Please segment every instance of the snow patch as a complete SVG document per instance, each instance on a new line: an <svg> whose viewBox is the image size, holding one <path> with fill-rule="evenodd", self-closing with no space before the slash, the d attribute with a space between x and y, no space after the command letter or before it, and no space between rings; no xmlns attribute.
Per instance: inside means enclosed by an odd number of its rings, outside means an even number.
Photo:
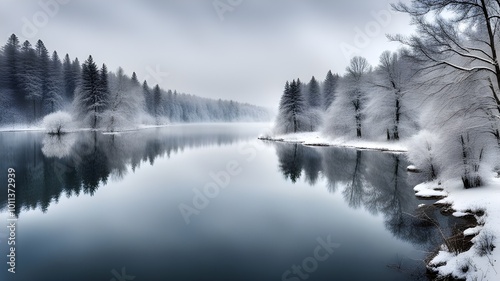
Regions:
<svg viewBox="0 0 500 281"><path fill-rule="evenodd" d="M332 139L324 136L317 132L305 132L301 133L297 133L271 136L267 135L264 135L258 138L264 140L291 143L299 143L308 146L329 146L353 148L359 149L384 151L395 152L407 152L408 150L405 141L396 142L376 141L370 141L353 139L339 138Z"/></svg>

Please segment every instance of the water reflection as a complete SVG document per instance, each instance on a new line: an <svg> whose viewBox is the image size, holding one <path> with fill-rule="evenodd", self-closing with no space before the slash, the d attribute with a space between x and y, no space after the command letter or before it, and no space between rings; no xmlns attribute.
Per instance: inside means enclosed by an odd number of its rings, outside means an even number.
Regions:
<svg viewBox="0 0 500 281"><path fill-rule="evenodd" d="M291 144L275 143L276 149L279 160L279 168L286 179L296 183L303 177L304 181L310 185L315 185L322 178L326 179L328 190L333 193L341 192L344 200L352 208L363 208L375 215L379 214L383 215L386 227L395 237L417 244L427 244L430 250L442 241L436 223L443 218L436 209L431 207L416 209L421 202L415 197L413 189L416 179L409 178L406 168L408 164L403 154L396 154L338 148L319 148L309 147L298 144ZM454 225L456 221L451 218L441 222L445 227Z"/></svg>
<svg viewBox="0 0 500 281"><path fill-rule="evenodd" d="M45 213L52 202L57 203L62 193L67 197L83 194L93 195L100 186L106 184L110 178L120 180L131 170L132 172L145 163L153 165L158 158L168 158L187 149L210 146L218 146L229 145L247 139L255 138L256 129L251 126L244 130L233 128L229 130L223 126L193 126L173 126L168 128L144 130L140 131L108 135L97 132L84 132L67 134L60 136L56 136L39 133L0 133L0 147L7 152L6 158L0 163L1 169L5 171L9 168L14 168L18 177L16 183L18 187L17 192L16 214L19 215L24 210L40 208ZM0 211L5 211L7 199L5 194L0 194ZM1 174L0 181L7 182L5 175Z"/></svg>

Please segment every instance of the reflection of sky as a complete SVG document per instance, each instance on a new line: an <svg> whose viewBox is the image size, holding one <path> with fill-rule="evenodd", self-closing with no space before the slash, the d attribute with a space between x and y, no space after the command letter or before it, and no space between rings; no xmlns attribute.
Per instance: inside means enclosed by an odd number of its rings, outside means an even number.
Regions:
<svg viewBox="0 0 500 281"><path fill-rule="evenodd" d="M307 185L301 178L295 185L285 180L279 170L274 146L252 140L243 142L258 148L257 158L249 162L246 155L238 153L241 143L218 147L212 146L190 149L171 157L156 159L154 167L145 162L135 172L129 171L123 180L113 180L98 189L94 197L83 194L69 198L61 196L59 203L51 205L45 215L38 210L22 213L18 228L19 253L19 272L14 280L38 280L28 275L48 272L66 277L59 280L110 280L112 268L127 267L127 272L142 280L180 280L179 275L188 273L194 278L195 274L217 276L224 274L237 277L241 273L250 280L280 280L283 272L312 254L318 237L332 236L332 240L342 245L329 259L320 265L314 280L327 276L340 280L349 274L356 280L375 280L372 276L392 276L385 265L398 262L396 255L414 258L414 247L393 237L385 227L383 215L373 216L362 208L354 210L348 207L339 191L333 194L328 192L326 180L322 179L314 186ZM210 200L210 205L197 216L192 216L190 225L185 224L178 209L180 203L192 204L193 188L201 188L211 180L209 173L221 171L229 161L237 161L243 170L241 174L231 178L231 184L215 198ZM372 279L362 279L368 275Z"/></svg>
<svg viewBox="0 0 500 281"><path fill-rule="evenodd" d="M41 9L36 1L2 0L0 4L0 17L2 21L0 40L3 44L11 33L17 33L22 40L29 39L33 42L41 38L50 50L57 49L62 56L67 52L83 61L91 53L98 63L107 63L111 71L123 66L127 74L135 70L142 81L149 73L148 68L170 73L169 77L162 77L161 81L149 80L150 86L159 83L163 87L208 97L232 99L275 107L278 103L284 82L298 77L305 81L313 75L323 80L329 69L342 74L349 60L341 53L342 42L354 46L356 29L365 30L375 18L371 13L389 9L387 4L398 1L376 0L337 1L325 0L306 1L298 0L246 0L232 12L227 13L224 21L220 20L212 4L215 1L175 0L164 1L148 0L135 1L111 0L70 0L68 4L61 6L57 14L31 38L23 38L23 18L31 19ZM386 34L403 33L408 34L412 29L405 15L393 15L389 23L369 37L369 41L359 52L376 65L379 56L384 50L397 48L397 44L387 42Z"/></svg>

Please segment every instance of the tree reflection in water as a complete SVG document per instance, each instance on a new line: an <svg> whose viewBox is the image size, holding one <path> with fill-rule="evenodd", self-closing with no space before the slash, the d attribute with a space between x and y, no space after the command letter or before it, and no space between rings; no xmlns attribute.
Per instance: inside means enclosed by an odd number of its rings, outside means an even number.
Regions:
<svg viewBox="0 0 500 281"><path fill-rule="evenodd" d="M172 155L183 151L187 148L230 145L243 139L249 139L255 137L255 132L244 133L222 127L212 126L208 129L203 129L203 126L193 127L172 126L172 128L143 130L115 135L108 135L97 132L87 132L71 133L58 136L39 133L0 133L0 146L7 151L6 157L0 164L1 169L5 171L9 168L14 168L16 172L17 197L16 214L19 215L24 210L40 208L45 213L52 201L57 203L62 193L69 197L82 194L94 195L99 186L106 184L110 178L118 180L123 179L129 170L133 171L145 163L152 165L159 158L168 158ZM7 206L6 192L0 196L0 211L5 211ZM6 175L1 174L0 180L7 183Z"/></svg>
<svg viewBox="0 0 500 281"><path fill-rule="evenodd" d="M363 208L375 215L380 214L384 216L385 226L395 237L423 246L423 251L433 251L437 245L442 244L442 238L436 225L440 225L446 233L450 233L458 221L454 218L441 216L438 209L431 207L418 209L418 205L422 203L433 203L428 201L421 201L415 197L413 187L418 179L409 175L405 168L409 165L404 154L385 153L374 151L366 151L344 148L323 147L319 148L305 146L297 144L274 143L279 160L279 168L286 179L296 184L303 177L304 182L310 185L316 185L322 177L326 180L327 188L331 193L341 192L346 203L352 208Z"/></svg>

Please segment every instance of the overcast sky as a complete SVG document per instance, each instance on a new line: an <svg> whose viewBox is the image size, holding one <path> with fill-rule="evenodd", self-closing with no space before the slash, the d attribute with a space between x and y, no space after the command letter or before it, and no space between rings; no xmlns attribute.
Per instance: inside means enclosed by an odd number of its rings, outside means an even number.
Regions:
<svg viewBox="0 0 500 281"><path fill-rule="evenodd" d="M82 62L91 54L98 64L106 63L111 71L121 66L130 75L134 70L141 80L147 79L150 85L159 84L164 88L206 97L230 99L276 108L285 81L297 78L307 82L313 75L322 81L329 69L342 75L351 55L364 55L374 66L383 50L396 50L399 44L388 42L385 35L398 33L409 34L412 30L407 16L399 14L388 14L391 1L379 0L353 0L349 1L317 0L140 0L37 0L30 1L0 0L0 43L4 44L11 33L16 33L22 41L29 39L33 44L41 38L50 51L57 50L61 57L66 53ZM226 11L223 6L214 7L214 3L227 3L231 9ZM42 3L48 3L44 9Z"/></svg>

